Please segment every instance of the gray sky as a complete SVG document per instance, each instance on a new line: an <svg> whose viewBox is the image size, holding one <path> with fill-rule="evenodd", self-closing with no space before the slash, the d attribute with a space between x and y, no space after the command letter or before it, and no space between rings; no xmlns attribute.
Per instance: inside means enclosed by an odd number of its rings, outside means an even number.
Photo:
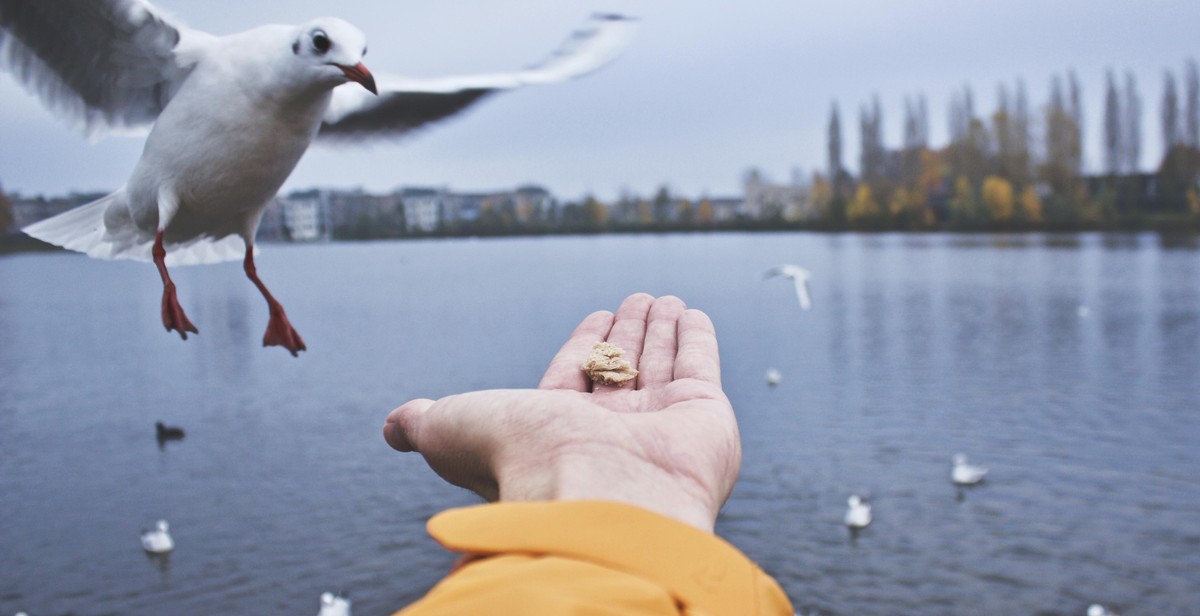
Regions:
<svg viewBox="0 0 1200 616"><path fill-rule="evenodd" d="M859 107L877 93L883 102L885 139L890 147L900 143L904 97L924 93L930 105L933 145L944 144L950 94L970 84L981 116L993 110L998 85L1023 78L1035 111L1046 103L1051 76L1074 67L1082 83L1087 126L1086 165L1098 166L1105 69L1134 72L1143 102L1143 167L1156 166L1161 150L1159 114L1164 70L1180 71L1187 57L1200 58L1200 3L1193 0L1013 0L985 3L973 0L842 0L835 2L744 0L737 3L611 0L476 0L404 1L360 0L265 3L159 0L158 5L190 27L223 35L265 23L298 23L327 13L347 19L366 32L371 50L365 62L374 71L429 76L512 69L538 61L593 11L618 12L639 17L642 25L628 53L602 71L575 81L496 95L461 115L408 138L359 146L314 146L301 162L283 189L319 186L387 191L401 185L447 185L460 190L507 188L530 181L543 184L564 199L591 193L608 200L624 189L650 195L661 183L687 196L738 194L741 174L751 165L782 181L797 167L806 173L825 166L826 128L831 102L840 102L846 165L857 169ZM0 78L0 186L24 194L116 189L124 181L140 154L142 139L110 137L94 145L52 115L5 74Z"/></svg>

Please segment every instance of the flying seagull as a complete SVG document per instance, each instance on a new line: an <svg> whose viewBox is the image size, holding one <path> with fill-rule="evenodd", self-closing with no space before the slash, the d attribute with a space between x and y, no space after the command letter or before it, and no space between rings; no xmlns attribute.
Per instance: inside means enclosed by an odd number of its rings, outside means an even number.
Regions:
<svg viewBox="0 0 1200 616"><path fill-rule="evenodd" d="M809 271L799 266L795 265L786 264L774 267L768 270L764 274L764 278L769 278L781 276L790 278L794 281L797 295L801 309L806 311L811 309L811 301L808 288L808 281L811 275Z"/></svg>
<svg viewBox="0 0 1200 616"><path fill-rule="evenodd" d="M343 20L326 16L298 26L269 25L222 37L187 28L145 0L0 0L0 64L58 115L79 124L91 138L112 132L148 134L142 155L125 184L113 194L22 229L32 237L98 258L154 261L163 283L162 322L183 337L198 332L181 307L167 267L243 259L244 271L266 299L271 317L262 344L283 346L295 356L307 347L258 275L254 263L254 237L263 212L313 140L356 140L400 135L456 114L487 95L528 85L552 83L593 72L618 57L632 36L634 21L617 15L595 15L540 65L511 72L447 78L415 79L370 72L362 61L368 47L363 32Z"/></svg>

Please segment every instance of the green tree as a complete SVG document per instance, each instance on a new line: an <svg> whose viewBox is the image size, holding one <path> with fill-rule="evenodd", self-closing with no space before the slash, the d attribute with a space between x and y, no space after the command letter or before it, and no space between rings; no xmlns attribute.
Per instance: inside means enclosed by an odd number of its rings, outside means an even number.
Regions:
<svg viewBox="0 0 1200 616"><path fill-rule="evenodd" d="M592 229L600 229L606 226L609 212L607 207L589 194L582 205L581 211L582 221L585 227Z"/></svg>
<svg viewBox="0 0 1200 616"><path fill-rule="evenodd" d="M968 178L963 175L959 175L955 182L954 192L949 204L950 218L953 223L959 226L969 226L977 223L979 216L977 202L974 191Z"/></svg>

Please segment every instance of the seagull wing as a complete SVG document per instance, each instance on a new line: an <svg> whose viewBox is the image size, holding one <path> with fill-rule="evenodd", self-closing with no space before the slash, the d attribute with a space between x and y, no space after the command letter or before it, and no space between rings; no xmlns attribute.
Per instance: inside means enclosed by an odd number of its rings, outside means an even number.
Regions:
<svg viewBox="0 0 1200 616"><path fill-rule="evenodd" d="M807 278L806 276L795 276L794 280L797 294L801 309L806 311L811 309L811 299L809 293Z"/></svg>
<svg viewBox="0 0 1200 616"><path fill-rule="evenodd" d="M89 136L98 137L109 131L138 132L148 129L188 75L210 35L175 24L157 8L143 0L0 0L0 66L6 67L25 88L35 94L57 114L83 126Z"/></svg>
<svg viewBox="0 0 1200 616"><path fill-rule="evenodd" d="M374 96L360 88L336 88L319 135L324 140L381 136L398 136L436 121L450 117L492 93L532 85L553 83L584 75L603 67L621 54L631 40L636 24L635 20L616 15L595 15L542 63L520 71L457 77L418 79L376 74L379 96Z"/></svg>

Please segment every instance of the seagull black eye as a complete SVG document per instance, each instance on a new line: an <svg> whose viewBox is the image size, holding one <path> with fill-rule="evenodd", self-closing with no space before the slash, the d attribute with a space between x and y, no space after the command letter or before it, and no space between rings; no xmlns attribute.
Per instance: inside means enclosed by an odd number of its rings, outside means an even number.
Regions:
<svg viewBox="0 0 1200 616"><path fill-rule="evenodd" d="M312 36L312 43L317 52L321 54L328 52L332 45L331 41L323 31L315 31Z"/></svg>

